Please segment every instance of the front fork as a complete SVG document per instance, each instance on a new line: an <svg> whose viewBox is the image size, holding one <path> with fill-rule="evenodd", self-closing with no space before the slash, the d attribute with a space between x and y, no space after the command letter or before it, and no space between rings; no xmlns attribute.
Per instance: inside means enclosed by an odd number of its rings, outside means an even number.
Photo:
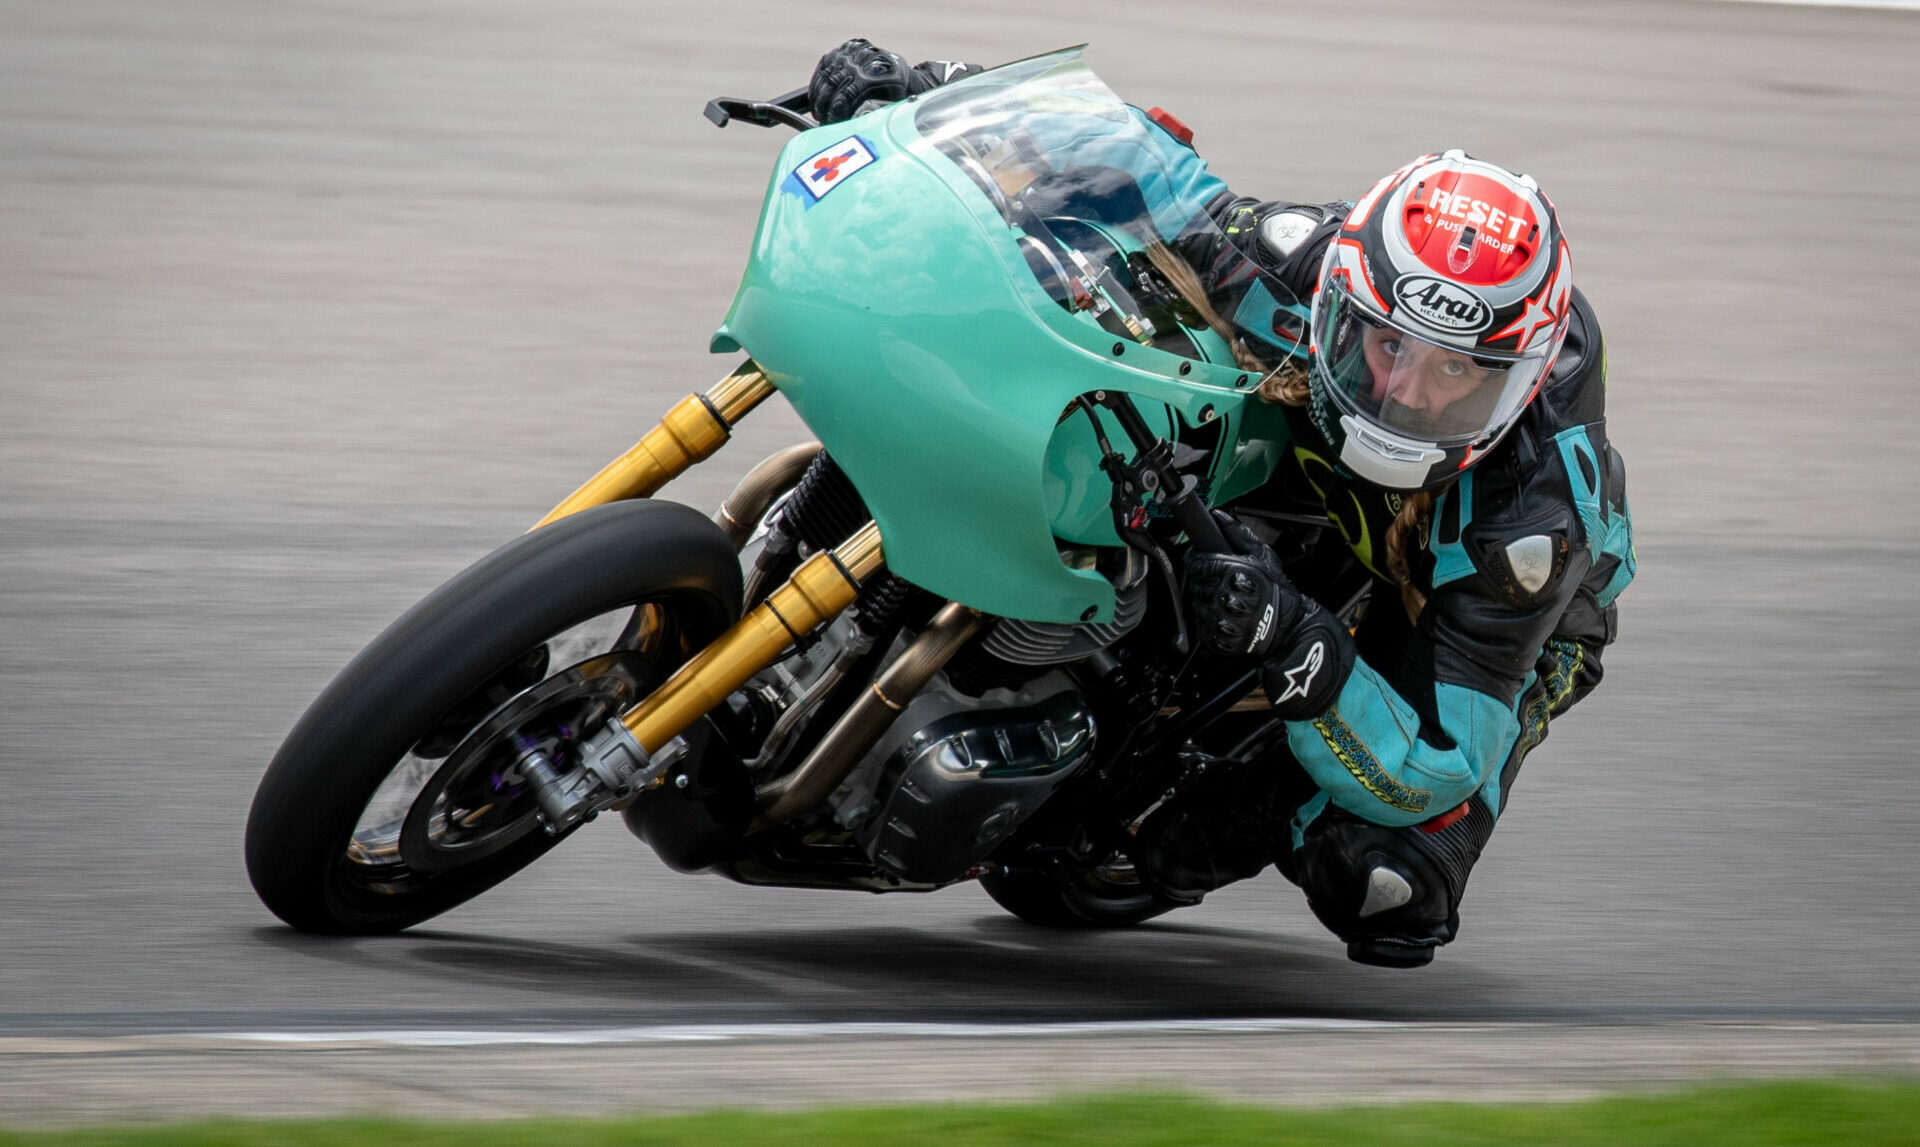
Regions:
<svg viewBox="0 0 1920 1147"><path fill-rule="evenodd" d="M564 773L534 748L521 762L551 833L561 832L602 809L616 807L665 782L670 762L654 760L654 755L812 630L835 617L855 601L862 583L884 567L884 554L877 526L870 521L835 549L815 554L748 614L682 666L667 681L581 743L579 767ZM660 424L561 503L534 528L606 502L648 496L694 464L711 456L728 439L732 425L775 391L751 359L700 397L690 395L672 408ZM778 794L769 794L764 802L773 806Z"/></svg>
<svg viewBox="0 0 1920 1147"><path fill-rule="evenodd" d="M572 493L536 524L535 529L583 510L614 501L650 496L674 477L715 453L729 439L731 427L775 392L775 387L751 359L702 395L688 395L668 411L660 424L643 436L639 442Z"/></svg>

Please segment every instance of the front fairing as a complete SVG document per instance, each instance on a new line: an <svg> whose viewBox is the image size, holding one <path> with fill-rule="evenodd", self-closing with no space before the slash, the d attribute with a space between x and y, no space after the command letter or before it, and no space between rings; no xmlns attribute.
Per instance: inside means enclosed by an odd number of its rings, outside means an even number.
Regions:
<svg viewBox="0 0 1920 1147"><path fill-rule="evenodd" d="M1072 50L1009 65L848 122L802 132L778 158L746 272L715 347L748 351L858 487L880 528L891 569L929 590L993 614L1054 623L1111 618L1113 589L1098 573L1062 563L1058 543L1115 544L1107 485L1087 418L1061 416L1076 396L1101 389L1132 394L1160 434L1217 426L1209 497L1216 502L1263 482L1277 462L1284 431L1278 413L1250 397L1260 371L1237 363L1224 337L1162 291L1157 308L1149 297L1153 275L1134 280L1149 244L1213 250L1205 202L1225 189L1190 151L1113 96ZM1263 360L1277 361L1293 347L1286 334L1305 311L1258 275L1234 269L1239 288L1218 302Z"/></svg>

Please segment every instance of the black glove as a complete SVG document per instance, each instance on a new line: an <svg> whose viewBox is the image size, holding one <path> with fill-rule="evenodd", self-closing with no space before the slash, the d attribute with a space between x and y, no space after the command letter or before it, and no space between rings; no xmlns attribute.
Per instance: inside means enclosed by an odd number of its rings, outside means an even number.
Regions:
<svg viewBox="0 0 1920 1147"><path fill-rule="evenodd" d="M1321 716L1333 705L1351 673L1356 657L1352 636L1339 619L1311 598L1299 597L1305 606L1298 622L1281 643L1276 641L1261 671L1262 684L1276 714L1287 720L1308 720Z"/></svg>
<svg viewBox="0 0 1920 1147"><path fill-rule="evenodd" d="M1355 656L1351 635L1326 609L1294 588L1273 552L1240 523L1220 515L1221 529L1235 553L1191 551L1187 559L1186 596L1200 642L1221 656L1248 656L1263 661L1262 681L1277 714L1288 720L1311 719L1330 707L1351 672Z"/></svg>
<svg viewBox="0 0 1920 1147"><path fill-rule="evenodd" d="M910 70L902 56L877 47L865 39L850 39L821 57L809 85L809 101L812 113L817 122L824 125L853 118L868 101L890 102L909 95Z"/></svg>
<svg viewBox="0 0 1920 1147"><path fill-rule="evenodd" d="M1272 550L1253 536L1244 525L1223 516L1216 516L1233 553L1190 551L1186 562L1186 594L1199 639L1208 650L1223 656L1250 656L1263 659L1269 649L1298 623L1306 599L1294 588Z"/></svg>

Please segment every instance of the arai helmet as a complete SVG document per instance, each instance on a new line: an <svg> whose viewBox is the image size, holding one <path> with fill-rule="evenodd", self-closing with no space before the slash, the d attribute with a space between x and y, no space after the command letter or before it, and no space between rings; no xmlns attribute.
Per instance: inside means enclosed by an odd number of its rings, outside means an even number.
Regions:
<svg viewBox="0 0 1920 1147"><path fill-rule="evenodd" d="M1507 432L1537 393L1564 341L1569 319L1572 276L1569 253L1550 203L1531 179L1454 150L1421 158L1381 180L1354 207L1325 254L1312 316L1311 416L1345 468L1379 487L1410 490L1436 486L1473 464Z"/></svg>

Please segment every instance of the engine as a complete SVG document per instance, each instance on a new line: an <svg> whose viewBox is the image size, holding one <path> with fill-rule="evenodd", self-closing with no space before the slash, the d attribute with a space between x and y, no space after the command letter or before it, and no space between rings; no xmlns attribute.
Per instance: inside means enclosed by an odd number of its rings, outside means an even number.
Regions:
<svg viewBox="0 0 1920 1147"><path fill-rule="evenodd" d="M854 847L892 883L932 887L965 878L1092 757L1096 730L1092 711L1073 680L1059 668L1105 649L1138 627L1147 612L1150 564L1130 548L1061 546L1062 562L1106 576L1116 587L1116 608L1111 622L1055 625L999 618L919 691L825 802L838 827L821 835L814 820L808 837L820 847ZM792 765L851 686L900 655L937 600L888 572L866 586L857 605L739 690L715 720L738 765L721 769L698 768L703 754L691 752L686 781L673 800L640 802L627 810L628 826L674 867L691 871L718 865L740 879L731 854L755 813L752 785ZM749 584L783 576L798 552L829 548L867 518L866 507L838 467L824 453L815 460L783 509L747 547L754 569ZM754 862L783 879L793 877L807 863L768 855Z"/></svg>
<svg viewBox="0 0 1920 1147"><path fill-rule="evenodd" d="M1144 555L1125 547L1082 548L1062 547L1062 560L1073 566L1098 570L1114 583L1116 603L1113 620L1105 623L1055 624L999 618L981 639L956 655L946 668L946 677L959 690L979 697L996 688L1016 688L1052 667L1069 664L1111 646L1139 626L1148 609L1150 564Z"/></svg>
<svg viewBox="0 0 1920 1147"><path fill-rule="evenodd" d="M830 807L876 865L911 883L938 884L958 879L983 860L1092 756L1095 723L1082 695L1062 673L1048 673L1015 690L999 689L984 697L969 696L938 677L907 706L889 732L830 798Z"/></svg>
<svg viewBox="0 0 1920 1147"><path fill-rule="evenodd" d="M1113 621L1105 623L1055 624L1000 619L980 643L981 652L1017 665L1040 666L1066 664L1109 646L1133 630L1144 617L1148 602L1147 578L1150 568L1146 556L1128 547L1083 548L1063 547L1062 558L1067 564L1096 569L1114 583L1116 600Z"/></svg>

